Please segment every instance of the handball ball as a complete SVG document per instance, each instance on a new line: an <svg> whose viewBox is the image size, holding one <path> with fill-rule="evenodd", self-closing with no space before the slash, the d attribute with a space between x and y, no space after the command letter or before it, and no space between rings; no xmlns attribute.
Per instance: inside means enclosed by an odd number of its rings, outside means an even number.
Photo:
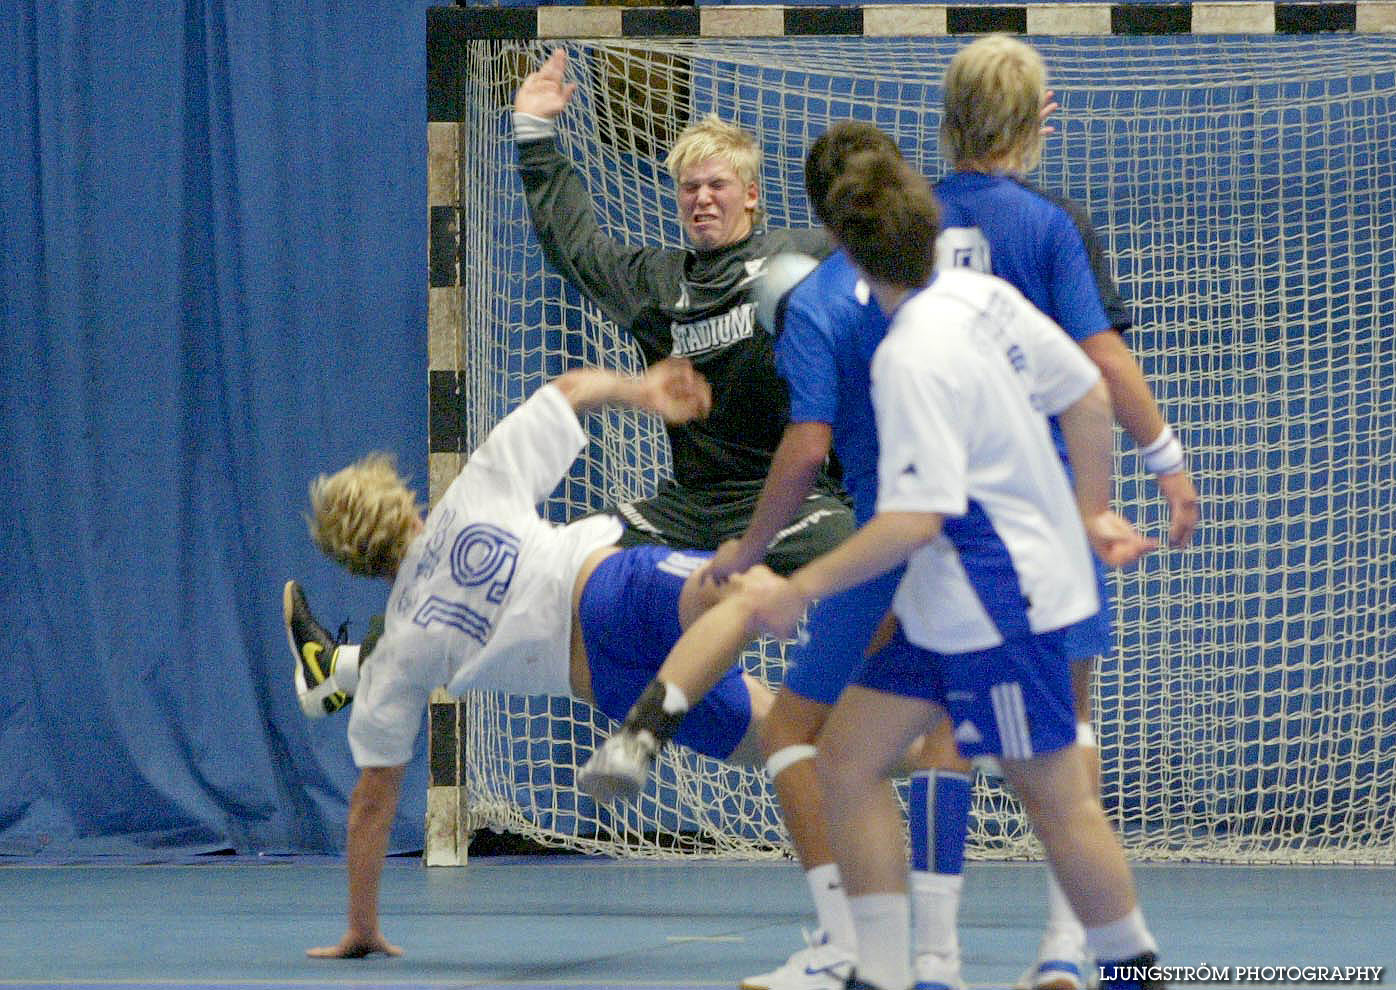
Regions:
<svg viewBox="0 0 1396 990"><path fill-rule="evenodd" d="M758 323L769 333L774 333L778 330L776 325L781 299L819 264L813 257L798 252L783 252L769 258L754 284L753 293Z"/></svg>

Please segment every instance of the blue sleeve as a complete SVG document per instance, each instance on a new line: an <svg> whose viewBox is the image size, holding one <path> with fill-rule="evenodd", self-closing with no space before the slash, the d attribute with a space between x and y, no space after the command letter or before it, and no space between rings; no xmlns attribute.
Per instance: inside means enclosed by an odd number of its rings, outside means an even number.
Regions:
<svg viewBox="0 0 1396 990"><path fill-rule="evenodd" d="M810 293L797 290L788 300L781 331L775 345L777 369L788 385L790 400L790 419L791 423L814 422L833 424L838 408L838 371L835 350L829 326L831 315L827 305L811 305L806 298Z"/></svg>
<svg viewBox="0 0 1396 990"><path fill-rule="evenodd" d="M1122 333L1134 325L1110 272L1099 237L1085 209L1077 203L1068 200L1061 203L1062 210L1057 216L1053 236L1054 242L1052 255L1057 265L1052 282L1055 306L1061 307L1058 313L1050 315L1078 341L1109 328Z"/></svg>
<svg viewBox="0 0 1396 990"><path fill-rule="evenodd" d="M1110 328L1111 324L1106 314L1100 291L1083 238L1071 217L1065 211L1056 211L1052 225L1049 255L1051 269L1047 283L1050 288L1052 312L1047 314L1078 342Z"/></svg>

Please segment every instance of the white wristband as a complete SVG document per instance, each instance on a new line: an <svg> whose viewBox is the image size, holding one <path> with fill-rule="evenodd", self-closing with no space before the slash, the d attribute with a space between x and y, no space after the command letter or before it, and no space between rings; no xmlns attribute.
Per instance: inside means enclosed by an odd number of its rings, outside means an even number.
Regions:
<svg viewBox="0 0 1396 990"><path fill-rule="evenodd" d="M1166 475L1178 473L1184 470L1185 460L1183 449L1173 433L1170 426L1165 425L1159 435L1148 445L1140 449L1139 454L1146 468L1156 475Z"/></svg>
<svg viewBox="0 0 1396 990"><path fill-rule="evenodd" d="M550 118L514 111L513 119L514 141L519 142L533 141L551 137L555 134L554 121Z"/></svg>

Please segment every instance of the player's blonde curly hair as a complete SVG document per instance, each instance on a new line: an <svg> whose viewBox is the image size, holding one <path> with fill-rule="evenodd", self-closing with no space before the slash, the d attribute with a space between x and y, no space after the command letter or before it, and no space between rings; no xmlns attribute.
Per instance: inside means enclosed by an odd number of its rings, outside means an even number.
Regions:
<svg viewBox="0 0 1396 990"><path fill-rule="evenodd" d="M316 545L331 559L358 576L393 578L421 521L421 507L397 470L392 454L374 452L331 475L319 475L310 485L311 514L308 518L310 533Z"/></svg>
<svg viewBox="0 0 1396 990"><path fill-rule="evenodd" d="M1007 35L991 35L972 42L954 56L946 70L944 81L944 112L940 132L942 155L956 168L990 167L1025 172L1035 167L1041 155L1041 106L1046 87L1046 67L1039 53L1028 45Z"/></svg>

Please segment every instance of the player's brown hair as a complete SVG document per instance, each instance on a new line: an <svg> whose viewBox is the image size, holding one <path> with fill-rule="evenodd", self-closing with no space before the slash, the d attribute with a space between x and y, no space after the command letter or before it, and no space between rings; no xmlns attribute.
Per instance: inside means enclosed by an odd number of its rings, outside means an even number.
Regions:
<svg viewBox="0 0 1396 990"><path fill-rule="evenodd" d="M929 281L934 268L939 212L937 202L928 182L898 155L875 151L859 153L850 158L839 178L834 183L828 196L829 228L863 271L873 278L903 289L919 288Z"/></svg>
<svg viewBox="0 0 1396 990"><path fill-rule="evenodd" d="M880 152L900 156L900 150L892 138L874 125L860 121L844 120L831 125L811 146L805 158L804 179L808 199L815 216L821 224L829 225L827 201L830 188L843 171L848 160L860 152Z"/></svg>

